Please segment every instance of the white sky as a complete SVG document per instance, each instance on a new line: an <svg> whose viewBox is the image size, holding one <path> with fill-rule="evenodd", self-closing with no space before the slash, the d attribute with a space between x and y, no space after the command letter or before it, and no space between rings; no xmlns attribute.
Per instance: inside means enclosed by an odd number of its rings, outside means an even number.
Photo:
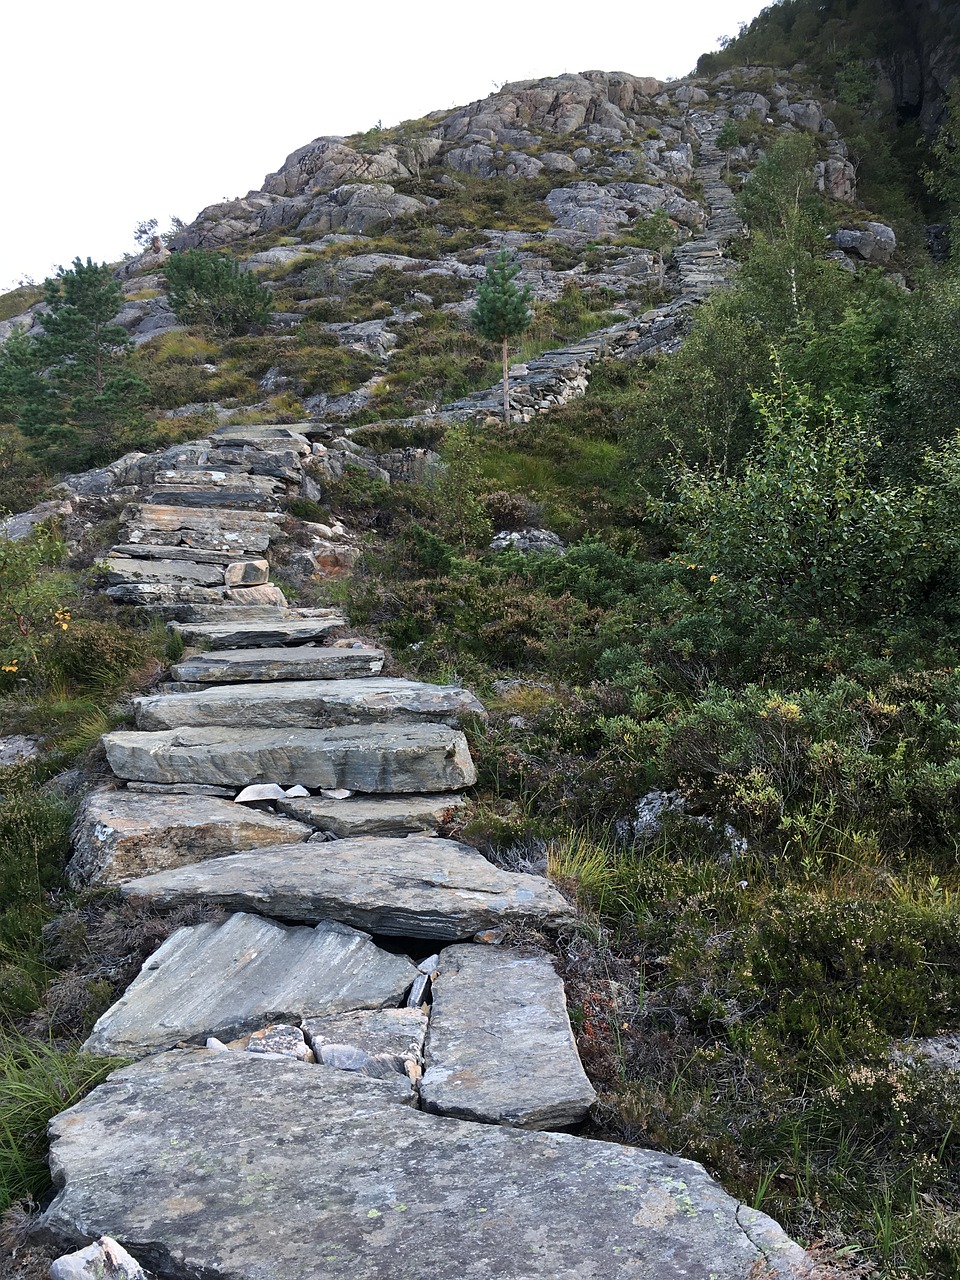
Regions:
<svg viewBox="0 0 960 1280"><path fill-rule="evenodd" d="M483 3L442 3L437 0L282 0L274 4L235 0L1 0L3 123L0 127L0 290L29 275L39 280L76 256L113 261L134 248L132 232L138 221L157 216L164 230L174 213L189 223L205 205L257 188L291 151L322 134L346 134L483 98L503 82L595 68L670 79L689 73L699 55L761 11L763 0L606 0L595 8L568 0L487 0Z"/></svg>

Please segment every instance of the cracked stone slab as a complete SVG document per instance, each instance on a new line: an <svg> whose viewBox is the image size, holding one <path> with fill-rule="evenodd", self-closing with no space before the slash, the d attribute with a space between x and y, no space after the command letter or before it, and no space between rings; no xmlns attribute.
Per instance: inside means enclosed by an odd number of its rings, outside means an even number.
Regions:
<svg viewBox="0 0 960 1280"><path fill-rule="evenodd" d="M376 793L396 793L457 790L472 785L477 775L463 733L443 725L420 724L383 727L376 725L350 725L332 729L250 729L219 727L188 727L157 732L117 731L104 735L102 741L113 772L123 779L163 783L177 782L245 785L274 782L286 789L296 784L310 788L339 789Z"/></svg>
<svg viewBox="0 0 960 1280"><path fill-rule="evenodd" d="M563 984L547 957L503 947L449 946L441 953L439 973L433 980L433 1001L426 1050L426 1069L419 1089L424 1110L469 1120L551 1130L576 1124L585 1117L596 1096L581 1064L568 1017Z"/></svg>
<svg viewBox="0 0 960 1280"><path fill-rule="evenodd" d="M66 871L71 884L108 884L242 850L308 839L314 827L265 812L248 810L229 801L203 795L96 790L84 798L73 827L73 855Z"/></svg>
<svg viewBox="0 0 960 1280"><path fill-rule="evenodd" d="M321 639L329 633L346 625L346 620L341 615L322 619L310 620L293 618L246 622L240 619L205 623L171 623L170 629L180 634L187 645L201 644L212 650L272 647Z"/></svg>
<svg viewBox="0 0 960 1280"><path fill-rule="evenodd" d="M332 918L376 934L458 941L513 921L533 918L548 928L573 922L574 911L566 901L543 877L500 870L468 845L434 837L409 836L404 838L359 838L320 843L302 843L214 859L189 867L155 874L120 886L124 897L165 909L202 901L232 910L261 912L281 919L312 923Z"/></svg>
<svg viewBox="0 0 960 1280"><path fill-rule="evenodd" d="M313 681L277 681L266 684L215 685L202 692L169 696L157 695L135 699L136 722L140 729L157 730L186 726L287 727L327 728L356 723L398 723L424 721L457 726L465 715L487 716L482 704L469 691L453 686L441 686L388 677L360 677L352 679ZM338 649L332 651L348 654L356 651Z"/></svg>
<svg viewBox="0 0 960 1280"><path fill-rule="evenodd" d="M462 796L451 794L441 795L406 795L396 798L357 796L337 800L315 797L304 799L284 799L277 804L282 813L310 825L317 831L329 832L341 839L366 835L397 836L435 830L466 802Z"/></svg>
<svg viewBox="0 0 960 1280"><path fill-rule="evenodd" d="M651 1151L556 1133L532 1132L432 1116L410 1107L407 1083L368 1079L355 1073L251 1054L172 1051L123 1068L50 1124L51 1170L57 1195L39 1221L42 1238L72 1247L109 1232L147 1268L173 1280L285 1280L309 1274L312 1280L609 1280L744 1280L769 1268L781 1280L806 1275L808 1258L773 1221L758 1214L748 1232L737 1220L739 1206L698 1163Z"/></svg>
<svg viewBox="0 0 960 1280"><path fill-rule="evenodd" d="M97 1022L83 1049L93 1054L137 1057L208 1037L228 1039L278 1021L287 1022L357 1009L397 1006L418 973L410 959L378 948L366 934L332 921L324 921L313 928L284 926L259 916L237 913L221 924L207 923L177 929L145 962L137 978Z"/></svg>
<svg viewBox="0 0 960 1280"><path fill-rule="evenodd" d="M225 581L225 570L223 566L204 564L184 559L143 559L114 555L110 555L101 562L103 576L109 584L151 583L190 584L205 586L223 586Z"/></svg>
<svg viewBox="0 0 960 1280"><path fill-rule="evenodd" d="M343 647L318 647L303 645L289 648L273 647L226 649L196 655L173 665L171 672L173 681L207 684L293 680L337 679L353 675L362 676L380 673L385 657L381 650L369 646Z"/></svg>
<svg viewBox="0 0 960 1280"><path fill-rule="evenodd" d="M127 544L147 543L152 546L163 545L194 547L198 549L247 553L263 552L268 548L271 538L277 535L282 514L278 512L231 511L225 508L209 508L142 502L128 504L121 516Z"/></svg>

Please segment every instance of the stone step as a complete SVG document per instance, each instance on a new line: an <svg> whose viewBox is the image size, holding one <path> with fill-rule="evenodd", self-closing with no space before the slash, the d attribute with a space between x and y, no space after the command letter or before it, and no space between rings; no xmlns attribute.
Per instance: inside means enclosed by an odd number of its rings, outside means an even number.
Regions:
<svg viewBox="0 0 960 1280"><path fill-rule="evenodd" d="M241 561L247 556L241 552L236 553L204 550L183 546L174 548L169 545L159 545L128 543L114 545L110 550L109 556L129 557L152 560L164 560L173 558L193 562L199 564L224 566Z"/></svg>
<svg viewBox="0 0 960 1280"><path fill-rule="evenodd" d="M158 473L153 484L144 486L143 502L162 503L173 502L178 505L211 508L225 507L233 509L275 510L287 487L282 480L269 476L255 475L242 471L183 467Z"/></svg>
<svg viewBox="0 0 960 1280"><path fill-rule="evenodd" d="M174 681L204 684L221 684L260 681L334 679L380 673L385 657L381 650L363 645L348 648L335 646L321 647L303 645L289 648L271 647L220 650L195 655L173 665L171 672Z"/></svg>
<svg viewBox="0 0 960 1280"><path fill-rule="evenodd" d="M239 447L265 445L270 448L282 445L293 449L303 457L311 453L311 444L305 435L290 426L264 424L247 426L233 426L225 424L214 429L210 438L219 445L226 446L234 445Z"/></svg>
<svg viewBox="0 0 960 1280"><path fill-rule="evenodd" d="M174 559L143 559L111 555L101 562L103 577L109 584L146 583L150 584L165 583L172 585L186 585L223 586L225 566L198 563L190 560Z"/></svg>
<svg viewBox="0 0 960 1280"><path fill-rule="evenodd" d="M145 962L136 980L98 1020L83 1047L90 1054L138 1057L189 1042L231 1038L271 1023L362 1009L377 1009L399 1005L419 973L410 959L378 948L366 934L328 920L312 928L284 926L255 915L237 913L223 923L206 923L177 929Z"/></svg>
<svg viewBox="0 0 960 1280"><path fill-rule="evenodd" d="M315 830L330 833L340 839L367 835L398 836L435 830L465 804L463 797L450 793L443 795L407 795L397 798L373 798L365 796L351 796L339 800L316 797L280 800L277 805L280 811L299 822L308 824Z"/></svg>
<svg viewBox="0 0 960 1280"><path fill-rule="evenodd" d="M123 897L165 910L202 901L231 910L261 912L280 919L312 923L331 918L375 934L461 941L487 929L530 918L542 927L557 927L574 922L574 910L543 877L500 870L469 846L442 838L410 836L403 838L361 838L281 846L209 860L194 866L158 873L120 886Z"/></svg>
<svg viewBox="0 0 960 1280"><path fill-rule="evenodd" d="M107 588L105 594L116 604L144 607L156 607L171 608L189 604L218 604L227 601L226 587L208 587L160 582L124 582Z"/></svg>
<svg viewBox="0 0 960 1280"><path fill-rule="evenodd" d="M461 1280L468 1275L496 1280L742 1280L767 1273L784 1280L810 1276L812 1261L771 1219L729 1197L698 1163L656 1152L561 1134L533 1133L433 1116L412 1108L409 1085L257 1054L197 1050L154 1055L119 1071L49 1125L56 1195L36 1224L45 1238L72 1247L109 1234L166 1277L228 1277L232 1280L424 1280Z"/></svg>
<svg viewBox="0 0 960 1280"><path fill-rule="evenodd" d="M456 726L468 713L486 718L485 708L469 691L453 686L439 686L398 678L376 677L338 680L282 681L266 684L213 685L198 692L167 696L157 695L138 698L134 702L137 728L154 731L190 726L216 726L287 728L325 728L356 723L415 722L423 720Z"/></svg>
<svg viewBox="0 0 960 1280"><path fill-rule="evenodd" d="M152 794L135 791L97 789L82 801L72 832L73 855L66 872L72 885L110 884L214 857L258 847L307 840L316 826L205 795Z"/></svg>
<svg viewBox="0 0 960 1280"><path fill-rule="evenodd" d="M188 546L199 549L238 552L242 554L263 552L268 548L271 538L277 535L282 514L269 512L233 511L228 509L145 502L129 503L121 515L127 543L135 545L142 542L152 545Z"/></svg>
<svg viewBox="0 0 960 1280"><path fill-rule="evenodd" d="M329 633L347 625L347 621L342 615L333 615L326 618L310 619L294 618L259 621L229 620L205 623L191 623L175 622L170 624L170 629L181 636L187 645L200 645L209 650L270 648L321 639Z"/></svg>
<svg viewBox="0 0 960 1280"><path fill-rule="evenodd" d="M552 1129L567 1127L583 1120L596 1097L581 1064L567 1013L563 984L547 957L504 947L480 947L468 944L445 948L440 955L439 972L432 981L433 1000L425 1052L425 1071L420 1086L421 1104L426 1111L471 1120L529 1128Z"/></svg>
<svg viewBox="0 0 960 1280"><path fill-rule="evenodd" d="M102 739L111 768L117 776L130 780L162 783L181 782L244 786L255 783L276 783L286 788L299 784L308 788L343 789L372 793L440 792L458 790L472 785L477 775L463 733L443 725L420 723L385 727L363 724L324 730L298 729L181 728L160 732L118 731L104 735Z"/></svg>

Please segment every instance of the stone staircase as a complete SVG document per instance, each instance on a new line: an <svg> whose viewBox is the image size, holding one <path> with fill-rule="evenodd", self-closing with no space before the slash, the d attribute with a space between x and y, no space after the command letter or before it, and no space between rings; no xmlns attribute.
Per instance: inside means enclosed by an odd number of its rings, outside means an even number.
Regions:
<svg viewBox="0 0 960 1280"><path fill-rule="evenodd" d="M160 692L135 700L135 726L102 739L115 780L86 796L75 825L69 877L75 885L116 886L124 899L163 912L200 903L220 916L174 930L91 1032L85 1051L135 1059L50 1125L55 1198L41 1217L40 1232L63 1247L112 1236L158 1277L246 1280L568 1277L746 1280L807 1275L807 1258L770 1219L735 1202L692 1161L562 1133L583 1123L596 1097L578 1057L561 981L543 950L509 940L565 931L576 924L572 907L544 877L499 869L471 847L441 834L477 777L462 723L486 712L470 691L383 675L384 653L354 638L336 610L291 610L271 579L267 554L278 529L280 496L300 475L286 455L312 446L287 428L262 428L237 443L193 445L131 500L106 565L107 593L115 602L158 611L185 647Z"/></svg>

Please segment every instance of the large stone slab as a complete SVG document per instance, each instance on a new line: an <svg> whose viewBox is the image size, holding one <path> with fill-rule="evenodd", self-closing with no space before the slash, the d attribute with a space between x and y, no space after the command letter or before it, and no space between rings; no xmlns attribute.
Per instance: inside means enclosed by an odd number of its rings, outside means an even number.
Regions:
<svg viewBox="0 0 960 1280"><path fill-rule="evenodd" d="M282 481L272 477L208 468L181 468L158 473L154 485L145 487L144 501L153 504L171 503L208 509L221 506L230 509L245 508L265 510L276 510L279 498L285 490Z"/></svg>
<svg viewBox="0 0 960 1280"><path fill-rule="evenodd" d="M134 558L117 555L111 555L101 562L103 576L109 584L132 583L157 583L186 584L222 586L225 580L224 567L196 562L190 560Z"/></svg>
<svg viewBox="0 0 960 1280"><path fill-rule="evenodd" d="M183 728L160 732L118 731L105 735L102 739L113 773L128 780L168 783L179 782L246 785L273 782L288 788L298 784L309 788L344 789L374 793L396 793L457 790L472 785L477 775L463 733L443 725L419 724L383 728L377 725L350 725L328 730L303 729Z"/></svg>
<svg viewBox="0 0 960 1280"><path fill-rule="evenodd" d="M121 517L127 544L134 545L143 542L152 545L181 545L203 549L248 553L266 551L272 537L277 535L281 514L148 503L132 503L125 508Z"/></svg>
<svg viewBox="0 0 960 1280"><path fill-rule="evenodd" d="M271 648L227 649L195 655L172 666L172 676L175 681L214 684L260 681L334 679L352 675L377 674L382 668L384 657L382 650L367 646L345 647L317 647L305 645L289 648Z"/></svg>
<svg viewBox="0 0 960 1280"><path fill-rule="evenodd" d="M575 913L562 896L543 877L502 871L466 844L438 838L409 836L404 838L362 838L290 845L215 859L190 867L158 873L120 886L123 897L167 909L202 900L232 910L261 912L283 919L312 923L334 918L376 934L457 941L508 922L533 918L546 927L571 923Z"/></svg>
<svg viewBox="0 0 960 1280"><path fill-rule="evenodd" d="M315 830L328 832L340 838L368 835L398 836L435 830L465 803L463 797L449 794L443 795L405 795L398 798L354 796L338 800L316 797L278 801L281 811L302 822L310 824Z"/></svg>
<svg viewBox="0 0 960 1280"><path fill-rule="evenodd" d="M136 699L136 720L140 729L159 730L184 726L229 725L259 727L300 727L323 728L355 723L411 723L425 721L456 726L465 714L486 715L483 705L468 691L454 686L439 686L388 677L376 677L339 680L279 681L269 684L242 684L216 685L200 692L170 696L153 696ZM356 651L333 649L335 653L351 653Z"/></svg>
<svg viewBox="0 0 960 1280"><path fill-rule="evenodd" d="M377 947L366 934L328 920L313 928L287 927L254 915L238 913L221 924L207 923L177 929L145 962L137 978L97 1022L83 1049L100 1055L137 1056L212 1036L223 1040L277 1021L289 1021L358 1009L396 1007L418 973L410 960Z"/></svg>
<svg viewBox="0 0 960 1280"><path fill-rule="evenodd" d="M225 600L226 588L162 582L127 582L113 585L106 589L105 594L116 603L144 607L163 606L167 607L188 604L215 604Z"/></svg>
<svg viewBox="0 0 960 1280"><path fill-rule="evenodd" d="M242 850L304 840L316 829L309 825L204 795L160 794L97 789L82 801L73 830L73 856L66 871L72 884L108 884Z"/></svg>
<svg viewBox="0 0 960 1280"><path fill-rule="evenodd" d="M510 948L462 945L447 948L441 953L439 975L433 979L433 1000L426 1049L426 1068L420 1088L422 1106L428 1111L464 1119L542 1129L564 1128L583 1120L596 1097L581 1064L568 1017L563 985L547 957Z"/></svg>
<svg viewBox="0 0 960 1280"><path fill-rule="evenodd" d="M176 623L171 625L183 638L187 645L200 644L211 650L259 647L273 647L296 643L302 644L322 638L330 632L346 625L346 619L341 615L315 620L294 618L244 622L240 620L206 623Z"/></svg>
<svg viewBox="0 0 960 1280"><path fill-rule="evenodd" d="M115 1073L87 1097L51 1122L51 1171L58 1194L40 1220L42 1235L62 1246L81 1244L106 1232L119 1240L143 1265L171 1280L295 1280L567 1280L747 1280L752 1276L797 1280L806 1273L806 1256L772 1220L729 1197L698 1163L650 1151L553 1133L536 1133L431 1116L402 1104L410 1098L407 1083L367 1079L355 1073L252 1054L194 1050L155 1055Z"/></svg>

